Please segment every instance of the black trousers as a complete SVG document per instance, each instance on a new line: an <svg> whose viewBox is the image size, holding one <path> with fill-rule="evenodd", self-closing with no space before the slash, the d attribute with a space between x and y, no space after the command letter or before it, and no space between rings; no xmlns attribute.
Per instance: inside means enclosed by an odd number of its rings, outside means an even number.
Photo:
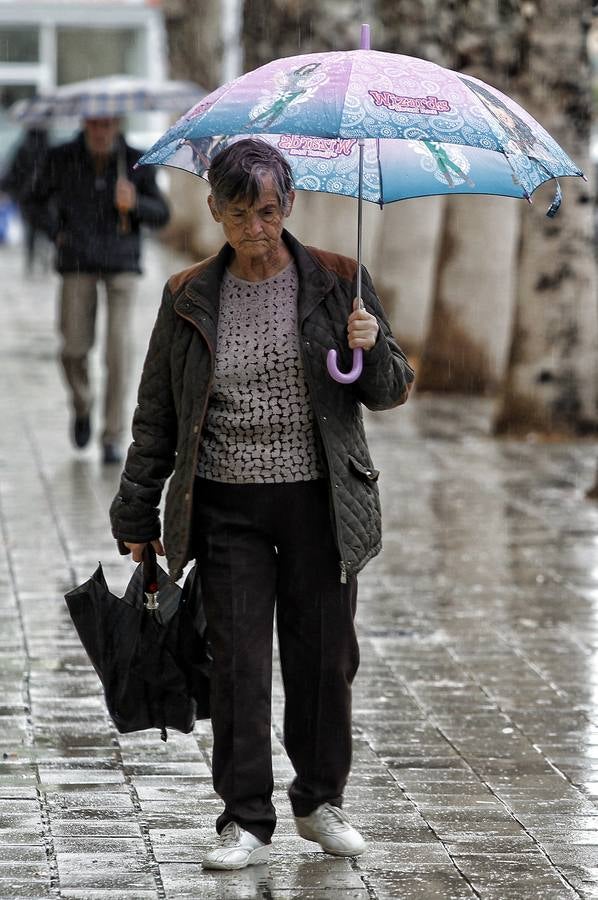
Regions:
<svg viewBox="0 0 598 900"><path fill-rule="evenodd" d="M272 800L271 713L272 644L275 609L285 698L284 743L296 775L288 791L295 816L306 816L324 801L340 806L351 763L351 685L360 661L354 626L357 589L356 577L341 585L339 560L330 519L327 481L321 480L295 483L232 485L197 478L195 493L194 544L200 572L213 664L211 687L214 788L226 805L216 824L219 832L231 819L267 843L277 822Z"/></svg>

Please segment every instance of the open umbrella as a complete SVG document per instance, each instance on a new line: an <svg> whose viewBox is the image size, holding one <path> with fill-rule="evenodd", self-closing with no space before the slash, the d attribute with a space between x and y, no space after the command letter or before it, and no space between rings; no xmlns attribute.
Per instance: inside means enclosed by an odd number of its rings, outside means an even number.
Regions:
<svg viewBox="0 0 598 900"><path fill-rule="evenodd" d="M361 261L362 199L382 204L405 198L452 193L493 194L529 199L542 182L567 175L584 177L582 172L540 124L506 95L481 81L421 59L369 50L369 26L363 25L360 50L319 53L277 59L226 84L204 98L165 133L141 159L140 164L163 164L178 167L205 177L212 157L229 143L246 136L261 137L282 151L292 168L297 188L358 197L357 258L357 297L361 291ZM334 379L348 383L358 378L362 368L362 350L355 350L353 368L347 375L337 370L335 349L328 353L328 369ZM554 215L561 202L559 181L548 215Z"/></svg>
<svg viewBox="0 0 598 900"><path fill-rule="evenodd" d="M19 101L12 106L10 112L14 119L25 124L45 122L66 117L114 117L142 111L181 111L196 103L206 92L197 85L184 81L154 81L143 78L121 75L115 75L62 85L54 90L26 100Z"/></svg>

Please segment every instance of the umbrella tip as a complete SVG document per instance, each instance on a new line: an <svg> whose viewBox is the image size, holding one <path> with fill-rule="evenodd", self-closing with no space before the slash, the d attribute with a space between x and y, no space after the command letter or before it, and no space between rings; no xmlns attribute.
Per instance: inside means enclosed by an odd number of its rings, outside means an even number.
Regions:
<svg viewBox="0 0 598 900"><path fill-rule="evenodd" d="M370 28L369 24L365 23L361 25L360 49L370 50Z"/></svg>

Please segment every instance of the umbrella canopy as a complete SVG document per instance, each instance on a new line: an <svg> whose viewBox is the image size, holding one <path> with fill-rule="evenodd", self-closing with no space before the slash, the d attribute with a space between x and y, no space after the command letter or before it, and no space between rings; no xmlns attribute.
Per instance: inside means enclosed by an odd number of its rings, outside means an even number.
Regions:
<svg viewBox="0 0 598 900"><path fill-rule="evenodd" d="M170 581L166 573L156 564L154 550L150 548L145 564L138 566L121 598L109 590L100 564L89 580L64 595L69 611L82 643L103 685L107 708L118 730L123 733L159 727L165 740L168 727L187 733L193 730L195 719L209 716L209 653L205 639L205 620L196 570L190 572L182 589Z"/></svg>
<svg viewBox="0 0 598 900"><path fill-rule="evenodd" d="M193 82L177 81L155 82L147 79L121 75L114 75L64 85L52 91L27 100L19 101L11 107L11 117L25 124L42 122L65 117L115 117L142 111L180 111L196 103L206 92Z"/></svg>
<svg viewBox="0 0 598 900"><path fill-rule="evenodd" d="M363 198L381 204L407 198L450 193L495 194L529 199L536 188L547 179L584 174L539 123L506 95L477 79L448 70L426 60L369 50L309 54L276 60L242 76L206 96L163 135L140 162L171 165L205 176L213 155L234 139L259 135L281 150L292 166L297 188L359 197L359 142L364 140Z"/></svg>

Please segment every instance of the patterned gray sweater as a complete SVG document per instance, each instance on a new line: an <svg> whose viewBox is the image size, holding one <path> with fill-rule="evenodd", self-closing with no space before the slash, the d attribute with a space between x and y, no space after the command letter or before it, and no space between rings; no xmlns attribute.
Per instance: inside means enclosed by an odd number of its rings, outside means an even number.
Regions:
<svg viewBox="0 0 598 900"><path fill-rule="evenodd" d="M300 355L297 328L297 306L298 278L295 265L292 261L282 272L261 282L248 282L226 272L221 288L214 384L208 407L197 472L200 477L227 483L269 483L311 480L325 475L317 453L310 406Z"/></svg>

